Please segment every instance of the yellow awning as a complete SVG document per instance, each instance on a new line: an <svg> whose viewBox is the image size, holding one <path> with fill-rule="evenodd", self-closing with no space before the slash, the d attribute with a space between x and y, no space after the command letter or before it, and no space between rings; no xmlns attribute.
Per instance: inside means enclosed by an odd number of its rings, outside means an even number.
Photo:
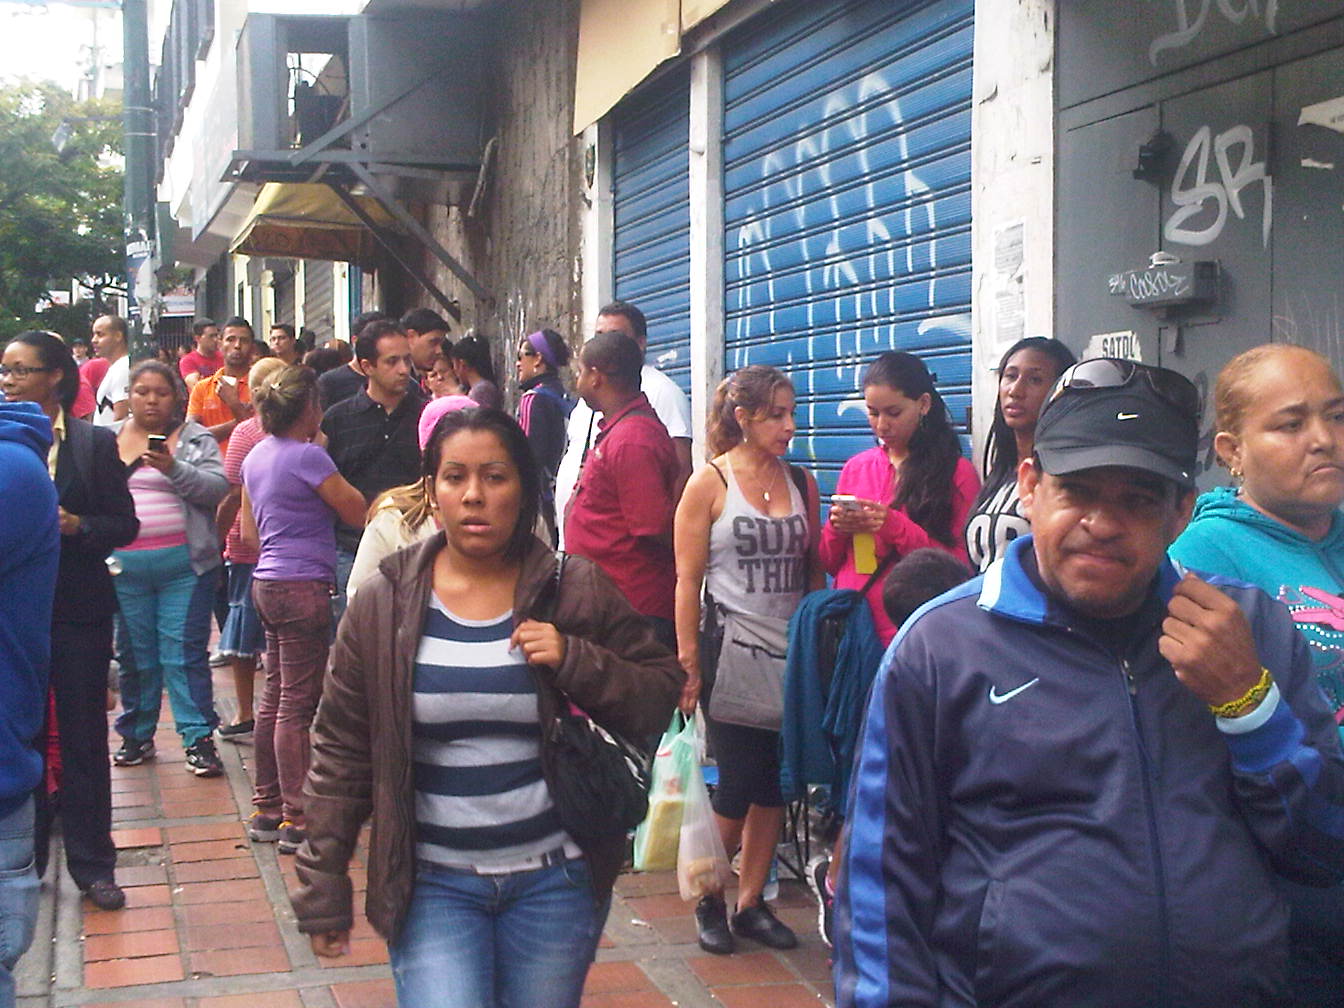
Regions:
<svg viewBox="0 0 1344 1008"><path fill-rule="evenodd" d="M664 62L680 53L682 35L724 7L730 0L581 0L574 108L573 131L576 135L606 114Z"/></svg>
<svg viewBox="0 0 1344 1008"><path fill-rule="evenodd" d="M381 246L365 226L327 185L315 183L266 183L233 243L231 251L238 254L350 262L370 267L376 259ZM355 200L378 226L400 234L401 229L374 199L356 196Z"/></svg>
<svg viewBox="0 0 1344 1008"><path fill-rule="evenodd" d="M574 106L573 131L577 134L604 115L664 61L680 52L680 0L583 0L581 8Z"/></svg>
<svg viewBox="0 0 1344 1008"><path fill-rule="evenodd" d="M702 21L715 13L727 4L730 0L681 0L681 29L683 33L688 31Z"/></svg>

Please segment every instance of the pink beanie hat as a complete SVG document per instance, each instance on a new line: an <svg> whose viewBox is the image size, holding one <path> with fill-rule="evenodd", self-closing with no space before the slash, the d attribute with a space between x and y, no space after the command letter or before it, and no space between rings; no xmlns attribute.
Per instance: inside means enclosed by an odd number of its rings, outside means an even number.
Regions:
<svg viewBox="0 0 1344 1008"><path fill-rule="evenodd" d="M448 395L431 400L423 409L418 422L418 435L419 445L422 452L439 421L444 415L461 409L476 408L479 404L467 396L461 395Z"/></svg>

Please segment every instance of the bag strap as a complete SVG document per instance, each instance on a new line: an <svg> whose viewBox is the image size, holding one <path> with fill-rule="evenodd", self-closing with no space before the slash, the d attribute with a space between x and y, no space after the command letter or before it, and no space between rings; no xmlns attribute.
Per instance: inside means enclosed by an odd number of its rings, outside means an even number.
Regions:
<svg viewBox="0 0 1344 1008"><path fill-rule="evenodd" d="M596 420L596 411L590 411L590 417L585 438L580 461L580 468L581 470L593 446L593 431Z"/></svg>
<svg viewBox="0 0 1344 1008"><path fill-rule="evenodd" d="M868 577L860 591L860 595L866 598L873 586L885 575L898 559L898 552L892 548L882 559L872 574Z"/></svg>
<svg viewBox="0 0 1344 1008"><path fill-rule="evenodd" d="M807 488L807 474L800 466L788 462L788 468L790 477L798 491L803 507L809 535L809 542L820 532L816 524L819 516L814 514L811 508ZM810 548L809 553L804 559L803 572L804 592L811 579Z"/></svg>
<svg viewBox="0 0 1344 1008"><path fill-rule="evenodd" d="M808 499L806 474L802 468L790 462L788 466L790 477L798 491L803 503L805 509L808 505ZM811 525L811 519L809 514L809 525Z"/></svg>
<svg viewBox="0 0 1344 1008"><path fill-rule="evenodd" d="M532 618L540 622L554 623L559 601L560 586L568 554L559 550L556 554L556 564L554 572L539 591L532 607Z"/></svg>
<svg viewBox="0 0 1344 1008"><path fill-rule="evenodd" d="M557 551L556 556L556 568L540 591L533 607L533 619L554 624L559 602L560 588L568 555L566 551ZM628 760L634 763L638 778L645 787L648 783L649 763L651 755L643 746L604 726L598 726ZM568 696L561 689L560 693L566 702L571 702ZM534 669L532 671L540 689L540 678ZM584 714L585 718L593 724L598 724L591 716ZM562 710L560 714L561 720L565 716Z"/></svg>

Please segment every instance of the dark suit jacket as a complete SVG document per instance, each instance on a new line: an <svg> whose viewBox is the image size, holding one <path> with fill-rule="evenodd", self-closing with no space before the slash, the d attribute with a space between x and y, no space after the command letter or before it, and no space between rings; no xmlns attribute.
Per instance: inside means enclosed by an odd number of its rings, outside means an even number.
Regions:
<svg viewBox="0 0 1344 1008"><path fill-rule="evenodd" d="M75 535L61 535L61 551L53 618L53 623L99 623L114 613L117 605L112 580L104 561L114 548L132 543L140 529L133 501L127 486L127 472L119 456L115 434L110 430L66 415L66 437L58 450L55 481L60 506L68 512L81 517L83 528Z"/></svg>

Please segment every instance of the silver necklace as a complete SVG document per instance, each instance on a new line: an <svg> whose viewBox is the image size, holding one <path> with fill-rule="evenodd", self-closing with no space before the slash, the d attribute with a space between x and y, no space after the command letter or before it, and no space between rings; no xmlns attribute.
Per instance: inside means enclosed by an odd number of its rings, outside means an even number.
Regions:
<svg viewBox="0 0 1344 1008"><path fill-rule="evenodd" d="M771 492L774 488L779 476L779 467L778 462L775 463L773 475L768 486L764 485L758 477L757 482L762 491L764 502L768 505L771 501Z"/></svg>

